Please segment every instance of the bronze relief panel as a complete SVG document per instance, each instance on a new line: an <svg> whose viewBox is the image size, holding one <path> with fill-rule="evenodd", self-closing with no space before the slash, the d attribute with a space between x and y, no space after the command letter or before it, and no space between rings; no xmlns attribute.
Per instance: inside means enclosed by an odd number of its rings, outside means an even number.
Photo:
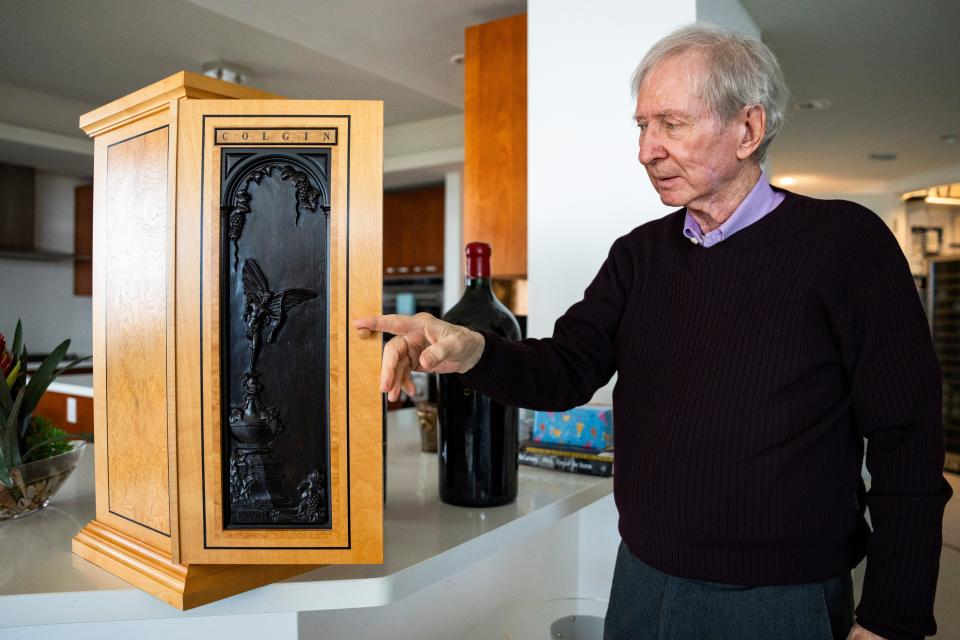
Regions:
<svg viewBox="0 0 960 640"><path fill-rule="evenodd" d="M225 528L330 528L329 427L329 275L330 148L229 147L221 148L221 384L224 517Z"/></svg>

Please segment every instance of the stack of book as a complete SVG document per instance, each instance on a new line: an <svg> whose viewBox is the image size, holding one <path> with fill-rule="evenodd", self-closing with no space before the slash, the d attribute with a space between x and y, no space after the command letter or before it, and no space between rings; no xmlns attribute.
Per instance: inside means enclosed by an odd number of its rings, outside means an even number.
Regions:
<svg viewBox="0 0 960 640"><path fill-rule="evenodd" d="M613 447L613 422L612 409L608 406L586 406L563 412L536 412L530 438L521 442L519 460L520 464L577 473L608 477L612 475L614 458Z"/></svg>
<svg viewBox="0 0 960 640"><path fill-rule="evenodd" d="M526 440L520 443L519 460L520 464L563 471L606 477L612 476L613 470L614 454L612 450L599 450L569 445L563 445Z"/></svg>

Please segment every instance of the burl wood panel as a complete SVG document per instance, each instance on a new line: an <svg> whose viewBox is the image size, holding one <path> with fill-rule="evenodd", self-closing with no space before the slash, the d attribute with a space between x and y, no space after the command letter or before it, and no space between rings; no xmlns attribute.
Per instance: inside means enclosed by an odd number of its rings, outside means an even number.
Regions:
<svg viewBox="0 0 960 640"><path fill-rule="evenodd" d="M432 186L385 192L383 202L383 261L386 275L419 275L430 274L439 277L443 274L444 197L444 185ZM398 268L407 268L407 273L397 272Z"/></svg>
<svg viewBox="0 0 960 640"><path fill-rule="evenodd" d="M97 258L105 262L104 300L105 326L105 362L106 374L106 439L108 470L108 511L168 536L170 531L167 456L166 340L167 260L168 126L163 126L112 144L107 150L105 232L103 251Z"/></svg>
<svg viewBox="0 0 960 640"><path fill-rule="evenodd" d="M524 277L527 269L527 199L526 18L525 14L472 27L466 30L465 85L464 203L463 242L482 241L490 243L493 249L491 268L495 277Z"/></svg>
<svg viewBox="0 0 960 640"><path fill-rule="evenodd" d="M383 447L382 396L379 391L378 373L381 367L381 340L361 340L349 324L345 329L350 361L348 375L350 432L352 553L350 562L383 563ZM382 103L356 103L352 152L365 159L351 166L351 183L361 188L351 188L349 245L350 267L348 274L349 298L348 318L352 319L382 312Z"/></svg>

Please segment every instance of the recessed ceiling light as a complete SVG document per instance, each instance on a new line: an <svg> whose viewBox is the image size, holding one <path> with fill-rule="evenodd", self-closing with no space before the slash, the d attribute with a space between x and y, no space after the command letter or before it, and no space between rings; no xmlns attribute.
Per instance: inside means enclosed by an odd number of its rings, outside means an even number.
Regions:
<svg viewBox="0 0 960 640"><path fill-rule="evenodd" d="M451 64L463 65L465 58L465 53L458 53L453 55L448 59Z"/></svg>
<svg viewBox="0 0 960 640"><path fill-rule="evenodd" d="M897 159L897 154L889 152L873 152L875 153L870 153L868 157L872 160L877 161L892 161Z"/></svg>
<svg viewBox="0 0 960 640"><path fill-rule="evenodd" d="M811 99L798 102L793 105L795 110L802 111L808 111L823 110L832 106L832 100L824 98L820 98L818 99Z"/></svg>
<svg viewBox="0 0 960 640"><path fill-rule="evenodd" d="M960 134L956 133L952 133L941 136L941 141L948 144L955 144L960 142Z"/></svg>

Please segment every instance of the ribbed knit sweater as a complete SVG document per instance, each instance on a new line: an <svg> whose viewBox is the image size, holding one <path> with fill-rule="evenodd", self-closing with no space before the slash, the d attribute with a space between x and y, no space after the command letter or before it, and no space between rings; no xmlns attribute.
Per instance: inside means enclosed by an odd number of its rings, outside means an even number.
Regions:
<svg viewBox="0 0 960 640"><path fill-rule="evenodd" d="M621 537L635 557L673 576L747 586L806 583L825 580L850 570L867 556L863 595L855 613L861 626L892 640L917 638L935 633L933 611L944 505L952 493L942 476L944 452L941 407L941 374L923 309L906 261L892 233L876 215L855 203L812 199L785 191L786 199L765 217L708 250L682 237L683 209L641 226L617 240L583 298L557 320L552 338L508 342L489 332L480 362L462 377L467 384L511 405L561 411L584 403L617 372L614 399L616 461L614 485ZM861 479L864 439L872 482L868 494ZM863 516L869 507L872 534Z"/></svg>

